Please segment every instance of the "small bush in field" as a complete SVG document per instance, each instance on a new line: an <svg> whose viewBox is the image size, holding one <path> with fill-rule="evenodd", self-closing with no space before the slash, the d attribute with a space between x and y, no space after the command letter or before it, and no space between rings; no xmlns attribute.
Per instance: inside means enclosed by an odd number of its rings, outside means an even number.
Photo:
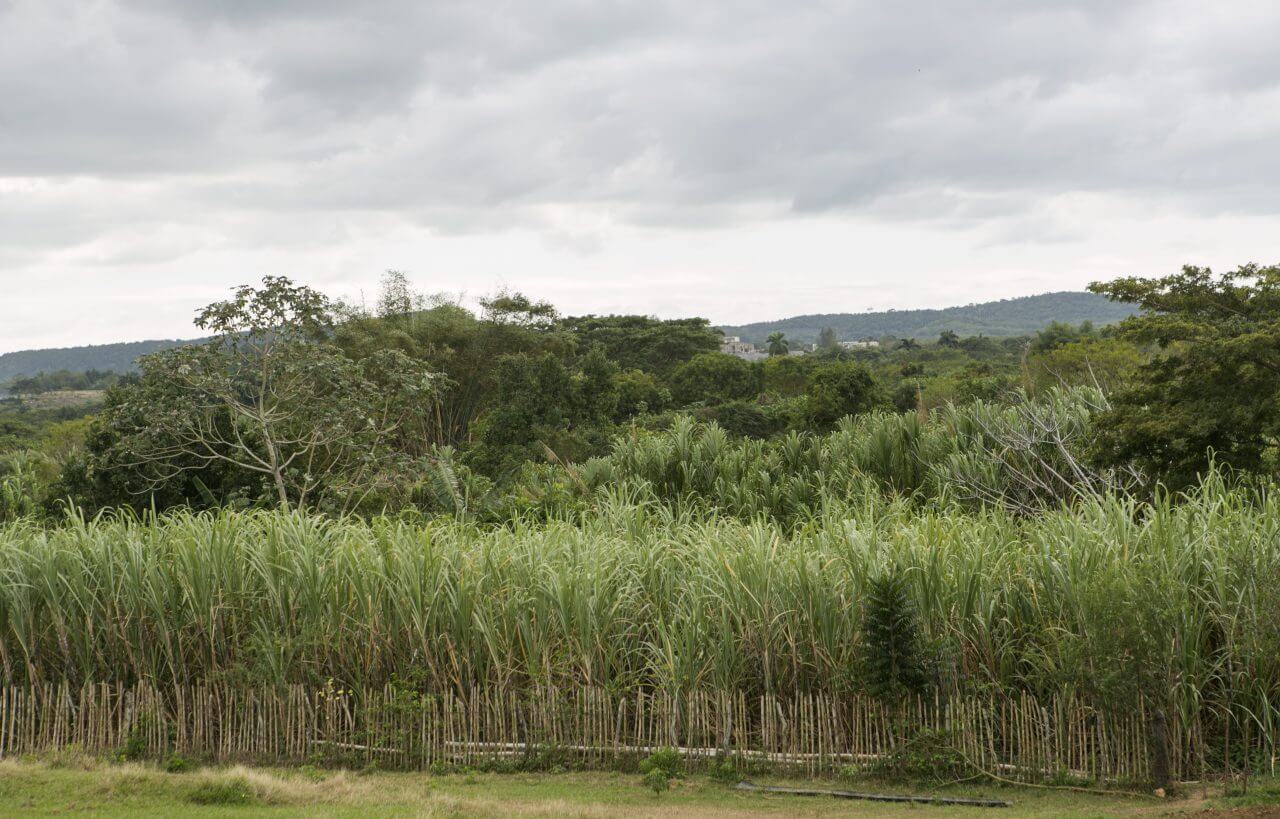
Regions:
<svg viewBox="0 0 1280 819"><path fill-rule="evenodd" d="M714 780L728 784L733 784L738 782L742 778L737 768L730 759L722 759L713 762L707 774Z"/></svg>
<svg viewBox="0 0 1280 819"><path fill-rule="evenodd" d="M943 730L920 729L903 741L869 768L869 772L884 777L945 781L957 779L971 769L954 744L954 738L950 732Z"/></svg>
<svg viewBox="0 0 1280 819"><path fill-rule="evenodd" d="M252 804L256 799L247 781L241 778L234 778L226 780L213 780L202 783L190 791L187 796L187 801L200 805L245 805Z"/></svg>
<svg viewBox="0 0 1280 819"><path fill-rule="evenodd" d="M640 763L640 770L643 775L643 783L657 794L669 789L671 780L680 777L681 760L678 752L670 748L666 748L655 752Z"/></svg>
<svg viewBox="0 0 1280 819"><path fill-rule="evenodd" d="M642 781L644 785L652 790L657 795L670 788L670 778L664 772L659 769L652 769L643 776Z"/></svg>

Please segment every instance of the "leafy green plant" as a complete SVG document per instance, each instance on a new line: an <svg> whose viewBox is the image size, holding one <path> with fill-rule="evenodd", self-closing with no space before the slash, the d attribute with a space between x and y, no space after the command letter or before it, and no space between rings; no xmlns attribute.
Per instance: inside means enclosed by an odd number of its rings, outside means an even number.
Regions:
<svg viewBox="0 0 1280 819"><path fill-rule="evenodd" d="M147 747L146 732L149 720L144 716L138 719L130 728L123 745L116 756L122 761L135 761L143 759L146 755L148 749Z"/></svg>
<svg viewBox="0 0 1280 819"><path fill-rule="evenodd" d="M45 475L48 459L35 452L23 451L0 456L0 523L29 517L34 518L40 512L48 481Z"/></svg>
<svg viewBox="0 0 1280 819"><path fill-rule="evenodd" d="M921 650L917 615L909 596L905 573L889 568L867 583L863 629L862 658L867 675L866 686L872 695L882 700L895 702L924 690L928 683L924 657Z"/></svg>
<svg viewBox="0 0 1280 819"><path fill-rule="evenodd" d="M642 779L642 783L648 788L658 795L665 791L670 789L670 785L671 777L667 775L664 771L655 768L644 773Z"/></svg>
<svg viewBox="0 0 1280 819"><path fill-rule="evenodd" d="M736 783L742 779L738 766L734 764L732 760L724 758L719 758L712 762L708 770L708 776L716 781L728 784Z"/></svg>
<svg viewBox="0 0 1280 819"><path fill-rule="evenodd" d="M953 781L972 771L961 753L956 749L953 737L949 731L920 728L911 732L909 736L900 741L886 754L866 768L865 772L886 778L931 780L938 782Z"/></svg>
<svg viewBox="0 0 1280 819"><path fill-rule="evenodd" d="M655 796L669 789L671 780L680 778L682 767L680 755L675 749L665 748L654 752L640 763L643 784L655 792Z"/></svg>

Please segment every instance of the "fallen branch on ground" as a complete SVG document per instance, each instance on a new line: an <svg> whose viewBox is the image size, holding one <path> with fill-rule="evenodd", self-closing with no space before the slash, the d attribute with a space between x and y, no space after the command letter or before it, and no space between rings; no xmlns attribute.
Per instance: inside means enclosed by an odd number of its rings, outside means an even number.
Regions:
<svg viewBox="0 0 1280 819"><path fill-rule="evenodd" d="M900 795L833 790L785 787L781 786L760 786L744 781L735 786L735 790L754 792L804 796L829 796L837 798L899 803L916 803L981 807L1012 807L1012 803L1003 800L932 796Z"/></svg>

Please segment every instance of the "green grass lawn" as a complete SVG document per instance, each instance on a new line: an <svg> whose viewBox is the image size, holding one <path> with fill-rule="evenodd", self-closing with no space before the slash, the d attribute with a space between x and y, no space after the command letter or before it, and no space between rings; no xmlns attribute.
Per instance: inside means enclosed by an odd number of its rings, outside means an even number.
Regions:
<svg viewBox="0 0 1280 819"><path fill-rule="evenodd" d="M697 775L675 783L670 791L656 796L641 785L639 775L611 773L519 774L453 774L441 776L379 772L365 775L346 771L222 768L170 774L154 766L74 759L58 761L0 761L0 814L6 816L74 814L113 816L293 816L309 818L335 816L534 816L573 817L658 816L665 817L775 815L781 816L896 815L978 816L980 809L855 802L817 797L769 796L736 792L731 787ZM1014 802L1014 807L998 816L1067 816L1162 815L1192 812L1202 816L1228 809L1232 815L1280 815L1280 782L1256 782L1247 797L1203 799L1199 791L1165 801L1143 796L1105 795L990 785L960 785L937 789L859 782L857 790L994 797Z"/></svg>

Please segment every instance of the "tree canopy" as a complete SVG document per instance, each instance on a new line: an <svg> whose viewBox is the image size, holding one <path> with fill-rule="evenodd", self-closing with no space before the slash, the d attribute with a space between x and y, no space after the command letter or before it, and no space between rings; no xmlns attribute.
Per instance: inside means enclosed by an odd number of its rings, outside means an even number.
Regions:
<svg viewBox="0 0 1280 819"><path fill-rule="evenodd" d="M718 350L721 335L710 327L706 319L698 318L663 320L641 315L601 316L589 315L562 319L559 326L574 335L582 349L600 346L606 356L624 369L639 370L666 377L682 364L697 355Z"/></svg>
<svg viewBox="0 0 1280 819"><path fill-rule="evenodd" d="M851 362L826 365L814 372L807 394L807 414L811 422L818 428L829 428L844 416L865 413L877 408L884 400L870 371L863 365Z"/></svg>
<svg viewBox="0 0 1280 819"><path fill-rule="evenodd" d="M1185 266L1178 274L1157 278L1130 277L1091 285L1092 290L1118 301L1137 303L1144 311L1119 325L1120 336L1138 343L1158 345L1159 352L1138 368L1133 381L1112 395L1112 408L1101 417L1097 456L1106 463L1134 462L1172 487L1186 486L1207 468L1210 457L1241 470L1274 471L1274 450L1280 430L1280 267L1249 265L1218 275L1206 267Z"/></svg>
<svg viewBox="0 0 1280 819"><path fill-rule="evenodd" d="M197 324L214 335L204 343L154 353L141 360L141 376L115 387L99 423L99 434L107 434L114 464L130 471L146 489L155 489L185 472L213 465L262 477L281 505L305 505L322 495L352 497L375 485L400 454L389 444L396 431L413 417L430 414L431 398L439 387L433 374L397 350L381 350L357 363L331 344L332 306L322 294L281 277L265 277L260 288L239 287L231 299L209 305L197 315Z"/></svg>

